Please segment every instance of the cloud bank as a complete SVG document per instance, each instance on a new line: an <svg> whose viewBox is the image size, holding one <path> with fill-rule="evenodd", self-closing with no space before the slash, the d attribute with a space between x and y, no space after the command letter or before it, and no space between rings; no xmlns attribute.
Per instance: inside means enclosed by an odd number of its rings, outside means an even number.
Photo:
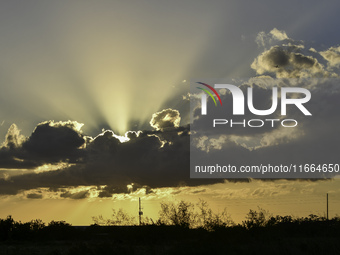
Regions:
<svg viewBox="0 0 340 255"><path fill-rule="evenodd" d="M87 186L93 185L102 186L99 190L99 197L109 197L114 193L129 192L127 185L134 182L134 187L145 188L149 193L152 188L213 183L212 181L204 181L190 180L188 171L189 165L189 126L179 126L180 116L178 110L166 109L153 115L151 122L155 130L134 132L129 130L124 137L116 135L112 130L106 130L94 138L84 135L81 130L82 124L75 121L58 122L48 121L38 124L32 134L28 137L23 137L16 126L12 125L0 150L0 168L25 169L24 174L0 179L0 194L16 194L22 190L29 190L39 188L47 188L58 190L68 187ZM89 197L85 190L75 194L65 191L59 197L77 199ZM31 193L26 198L41 198L41 194L37 195ZM47 169L41 170L45 165L49 164Z"/></svg>
<svg viewBox="0 0 340 255"><path fill-rule="evenodd" d="M83 186L96 186L96 197L110 197L115 193L124 193L143 188L147 193L151 193L153 188L209 184L223 182L223 179L190 179L189 172L190 150L190 134L189 125L181 125L181 119L188 119L188 116L181 116L178 110L169 108L152 114L150 124L153 130L128 131L124 136L119 136L111 130L106 130L94 137L88 136L82 132L82 124L75 121L46 121L38 124L29 137L21 135L19 128L14 124L10 127L0 148L0 168L3 172L0 182L0 194L17 194L23 191L46 188L53 191L58 191L61 198L81 199L93 196L89 190L70 192L69 188ZM264 158L274 161L291 162L309 161L310 159L331 161L338 156L340 140L337 131L340 121L338 110L340 106L339 100L340 92L337 78L332 81L331 77L338 77L340 58L339 47L335 46L325 50L311 49L305 42L292 40L284 31L274 29L268 33L262 32L258 34L256 41L263 51L255 58L251 66L259 76L250 78L239 86L243 90L252 85L256 99L255 106L259 109L268 109L271 104L271 86L280 80L282 86L306 87L312 91L312 98L307 107L313 115L310 119L289 110L288 115L298 120L299 127L292 129L284 129L279 126L256 129L251 128L220 130L215 137L202 136L197 139L197 150L202 154L202 163L206 157L223 153L237 162L242 162L246 159L253 164L259 163ZM231 94L223 90L221 94L223 102L232 102ZM25 197L33 199L44 198L43 193L31 192ZM195 120L194 125L200 121L199 114L200 108L194 114ZM211 99L208 103L208 108L214 107ZM246 113L245 118L252 117L250 113ZM271 118L281 118L274 114ZM311 82L306 83L305 77Z"/></svg>

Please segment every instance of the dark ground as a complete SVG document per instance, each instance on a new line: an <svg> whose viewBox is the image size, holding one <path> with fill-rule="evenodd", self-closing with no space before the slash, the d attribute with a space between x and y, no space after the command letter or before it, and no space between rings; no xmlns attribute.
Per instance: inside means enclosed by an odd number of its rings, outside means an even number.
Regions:
<svg viewBox="0 0 340 255"><path fill-rule="evenodd" d="M96 255L117 254L131 254L135 255L150 254L160 255L167 254L268 254L340 254L340 226L338 222L325 221L323 222L309 222L282 224L278 226L254 227L250 229L241 226L237 226L218 229L214 231L207 231L203 229L190 229L173 226L156 226L106 227L100 226L82 227L62 226L51 228L47 227L33 231L10 231L7 236L3 235L0 244L0 255L32 254L65 255L90 254Z"/></svg>

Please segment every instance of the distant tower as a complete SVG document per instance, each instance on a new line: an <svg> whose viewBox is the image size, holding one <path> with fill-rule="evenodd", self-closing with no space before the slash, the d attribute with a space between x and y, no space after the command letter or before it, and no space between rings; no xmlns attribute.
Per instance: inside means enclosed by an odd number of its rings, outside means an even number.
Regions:
<svg viewBox="0 0 340 255"><path fill-rule="evenodd" d="M329 220L329 213L328 200L328 192L326 196L326 200L327 214L327 220Z"/></svg>
<svg viewBox="0 0 340 255"><path fill-rule="evenodd" d="M142 209L141 203L141 199L139 196L139 224L140 226L142 222L142 218L141 220L143 214Z"/></svg>

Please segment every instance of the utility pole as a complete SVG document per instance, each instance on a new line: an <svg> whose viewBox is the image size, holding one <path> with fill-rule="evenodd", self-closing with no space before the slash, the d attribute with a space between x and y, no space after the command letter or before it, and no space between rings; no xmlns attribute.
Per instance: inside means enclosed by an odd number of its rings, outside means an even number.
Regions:
<svg viewBox="0 0 340 255"><path fill-rule="evenodd" d="M141 199L139 196L139 225L141 225L142 221L141 223L141 218L143 214L142 209L141 203Z"/></svg>
<svg viewBox="0 0 340 255"><path fill-rule="evenodd" d="M326 198L327 201L327 220L329 220L329 213L328 200L328 192L326 197L327 199Z"/></svg>

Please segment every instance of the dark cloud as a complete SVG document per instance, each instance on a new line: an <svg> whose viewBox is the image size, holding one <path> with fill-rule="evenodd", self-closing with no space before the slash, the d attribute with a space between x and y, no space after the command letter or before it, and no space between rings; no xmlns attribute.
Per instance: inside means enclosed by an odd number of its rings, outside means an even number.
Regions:
<svg viewBox="0 0 340 255"><path fill-rule="evenodd" d="M22 158L27 158L26 153L22 148L22 144L27 140L24 136L20 134L20 131L15 124L12 124L8 130L4 142L0 148L0 167L9 169L14 168L33 168L38 166L38 163L29 159L25 160Z"/></svg>
<svg viewBox="0 0 340 255"><path fill-rule="evenodd" d="M42 199L43 197L41 193L30 193L29 195L28 193L26 197L29 199Z"/></svg>
<svg viewBox="0 0 340 255"><path fill-rule="evenodd" d="M64 161L73 162L78 160L80 156L80 152L79 148L85 143L84 137L80 134L79 123L70 121L66 122L61 122L55 123L50 121L48 122L44 122L39 124L33 132L31 136L21 145L25 151L29 152L30 156L35 158L44 162L53 162Z"/></svg>
<svg viewBox="0 0 340 255"><path fill-rule="evenodd" d="M83 199L88 197L89 195L89 191L87 190L83 191L81 191L73 193L69 192L68 191L61 194L60 193L60 197L64 198L79 199Z"/></svg>
<svg viewBox="0 0 340 255"><path fill-rule="evenodd" d="M98 195L99 198L112 197L113 192L111 193L110 191L104 190L102 191L100 191Z"/></svg>
<svg viewBox="0 0 340 255"><path fill-rule="evenodd" d="M263 52L257 56L251 65L251 68L255 70L257 74L269 74L279 78L320 77L338 77L340 60L339 47L330 47L329 49L322 51L318 51L307 43L303 41L297 41L289 38L285 32L275 28L268 33L260 32L255 40L259 46L264 48Z"/></svg>
<svg viewBox="0 0 340 255"><path fill-rule="evenodd" d="M202 189L200 190L195 190L190 193L194 194L203 193L207 190L206 189Z"/></svg>
<svg viewBox="0 0 340 255"><path fill-rule="evenodd" d="M291 45L286 46L274 46L269 49L258 56L254 61L251 66L258 74L268 74L273 73L279 78L289 78L312 77L328 77L332 75L325 70L324 66L319 63L317 59L311 56L307 56L300 52L302 48L297 46Z"/></svg>
<svg viewBox="0 0 340 255"><path fill-rule="evenodd" d="M59 139L48 138L61 153L58 158L69 160L68 151L78 163L67 168L53 171L14 176L7 180L0 180L0 194L15 194L21 190L27 190L42 187L48 187L52 190L58 190L58 188L71 186L106 185L99 193L99 197L109 197L115 193L130 192L126 185L133 183L132 192L143 187L147 193L151 193L153 188L164 187L171 187L183 185L198 185L217 182L211 180L198 180L190 179L189 172L189 127L171 127L156 131L130 132L126 135L130 140L122 143L118 136L111 131L106 131L87 142L86 146L78 147L84 139L80 133L69 127L65 130L52 130L44 124L41 131L38 127L35 131L38 135L44 130L49 134L64 136L63 145L55 141ZM44 162L50 159L53 163L52 151L47 153L39 149L35 149L36 159L45 158ZM86 193L76 194L65 191L60 197L81 198L86 197ZM48 146L43 141L39 143L34 142L34 148ZM34 141L32 135L27 141ZM179 115L171 115L175 117L179 119ZM78 160L75 155L79 156ZM223 182L223 180L216 181Z"/></svg>
<svg viewBox="0 0 340 255"><path fill-rule="evenodd" d="M99 192L98 197L112 197L113 194L126 193L129 191L127 187L125 186L123 187L122 185L121 187L116 185L117 186L111 185L106 185L102 188L98 187Z"/></svg>
<svg viewBox="0 0 340 255"><path fill-rule="evenodd" d="M71 163L81 161L83 151L80 147L85 144L85 139L80 130L82 124L74 121L59 122L47 121L37 125L30 137L26 138L20 134L20 130L14 124L10 127L6 136L5 141L0 149L0 167L9 168L21 168L30 169L48 163L68 162Z"/></svg>

